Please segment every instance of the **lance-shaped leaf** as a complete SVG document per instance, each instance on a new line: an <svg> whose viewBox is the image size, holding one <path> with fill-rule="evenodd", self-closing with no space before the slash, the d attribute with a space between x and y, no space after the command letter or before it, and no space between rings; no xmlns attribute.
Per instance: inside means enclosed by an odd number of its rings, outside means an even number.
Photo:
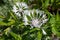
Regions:
<svg viewBox="0 0 60 40"><path fill-rule="evenodd" d="M14 33L15 32L10 32L10 35L16 39L14 40L22 40L22 37L21 36Z"/></svg>
<svg viewBox="0 0 60 40"><path fill-rule="evenodd" d="M40 31L38 31L37 34L37 40L41 40L42 36L42 32Z"/></svg>

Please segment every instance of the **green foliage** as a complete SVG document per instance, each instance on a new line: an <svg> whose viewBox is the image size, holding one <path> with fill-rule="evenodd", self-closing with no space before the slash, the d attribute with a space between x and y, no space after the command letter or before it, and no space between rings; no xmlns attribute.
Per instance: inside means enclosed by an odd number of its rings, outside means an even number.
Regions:
<svg viewBox="0 0 60 40"><path fill-rule="evenodd" d="M60 9L60 0L33 0L33 1L30 1L30 0L2 0L0 1L0 40L46 40L46 39L48 40L47 37L49 37L51 39L52 38L53 39L52 34L56 35L59 38L60 37L60 15L59 12L60 10L59 9ZM24 23L23 23L23 16L22 17L18 17L12 10L13 9L13 6L17 1L19 1L19 2L26 2L28 5L29 8L28 10L30 9L32 10L32 9L39 9L39 10L43 10L45 12L45 14L48 14L46 15L48 19L48 22L43 25L42 26L41 28L35 28L35 27L34 28L31 28L31 26L30 25L27 25L28 26L24 25ZM30 16L26 15L29 20L31 19L31 17L33 18L35 16L36 17L36 15L38 16L38 18L41 17L39 16L40 14L36 14L35 12L33 16L31 12ZM56 12L53 12L51 13L51 12L49 12L49 10L47 8L48 8L48 6L52 6L52 10L54 11L56 9L57 13ZM43 33L41 29L44 29L46 31L47 34L45 35ZM54 13L52 14L52 13ZM55 13L56 13L56 14Z"/></svg>

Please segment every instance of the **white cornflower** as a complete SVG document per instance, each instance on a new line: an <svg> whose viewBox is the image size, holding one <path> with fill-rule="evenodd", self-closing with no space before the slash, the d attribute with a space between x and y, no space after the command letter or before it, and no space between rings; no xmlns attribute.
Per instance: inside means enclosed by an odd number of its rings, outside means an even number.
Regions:
<svg viewBox="0 0 60 40"><path fill-rule="evenodd" d="M13 6L13 11L17 16L21 16L20 12L21 13L25 11L24 10L28 8L27 4L24 2L16 2L16 5Z"/></svg>
<svg viewBox="0 0 60 40"><path fill-rule="evenodd" d="M24 22L25 26L26 24L25 25L26 21L28 26L29 24L32 28L35 27L36 27L40 28L43 24L47 22L48 20L46 17L45 19L46 15L45 13L44 15L44 11L36 10L29 10L30 11L26 11L24 14L24 20L25 24ZM28 14L28 15L27 16L27 14ZM26 17L25 18L25 16L26 16Z"/></svg>

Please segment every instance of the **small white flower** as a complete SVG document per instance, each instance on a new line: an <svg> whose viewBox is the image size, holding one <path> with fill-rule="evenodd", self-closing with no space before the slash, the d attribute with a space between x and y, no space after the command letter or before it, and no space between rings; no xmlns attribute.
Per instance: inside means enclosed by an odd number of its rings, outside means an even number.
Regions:
<svg viewBox="0 0 60 40"><path fill-rule="evenodd" d="M25 22L27 22L27 25L30 25L33 28L33 27L37 27L40 28L45 23L49 20L45 18L46 17L44 13L44 11L40 11L40 10L34 10L35 9L28 11L27 10L24 12L24 20L25 20ZM41 16L43 16L41 17ZM26 20L26 19L28 19ZM28 15L28 16L27 16ZM26 16L26 17L25 17ZM28 21L27 21L28 20Z"/></svg>
<svg viewBox="0 0 60 40"><path fill-rule="evenodd" d="M25 11L23 10L28 8L28 7L26 3L24 2L16 2L16 5L13 6L13 11L17 16L21 16L20 12L21 13Z"/></svg>

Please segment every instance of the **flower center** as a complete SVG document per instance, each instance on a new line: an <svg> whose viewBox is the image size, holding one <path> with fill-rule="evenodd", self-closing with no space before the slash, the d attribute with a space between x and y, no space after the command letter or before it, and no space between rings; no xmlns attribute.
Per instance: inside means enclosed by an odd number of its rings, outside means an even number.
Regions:
<svg viewBox="0 0 60 40"><path fill-rule="evenodd" d="M38 19L34 19L33 21L32 19L32 25L36 27L39 26L39 20Z"/></svg>

